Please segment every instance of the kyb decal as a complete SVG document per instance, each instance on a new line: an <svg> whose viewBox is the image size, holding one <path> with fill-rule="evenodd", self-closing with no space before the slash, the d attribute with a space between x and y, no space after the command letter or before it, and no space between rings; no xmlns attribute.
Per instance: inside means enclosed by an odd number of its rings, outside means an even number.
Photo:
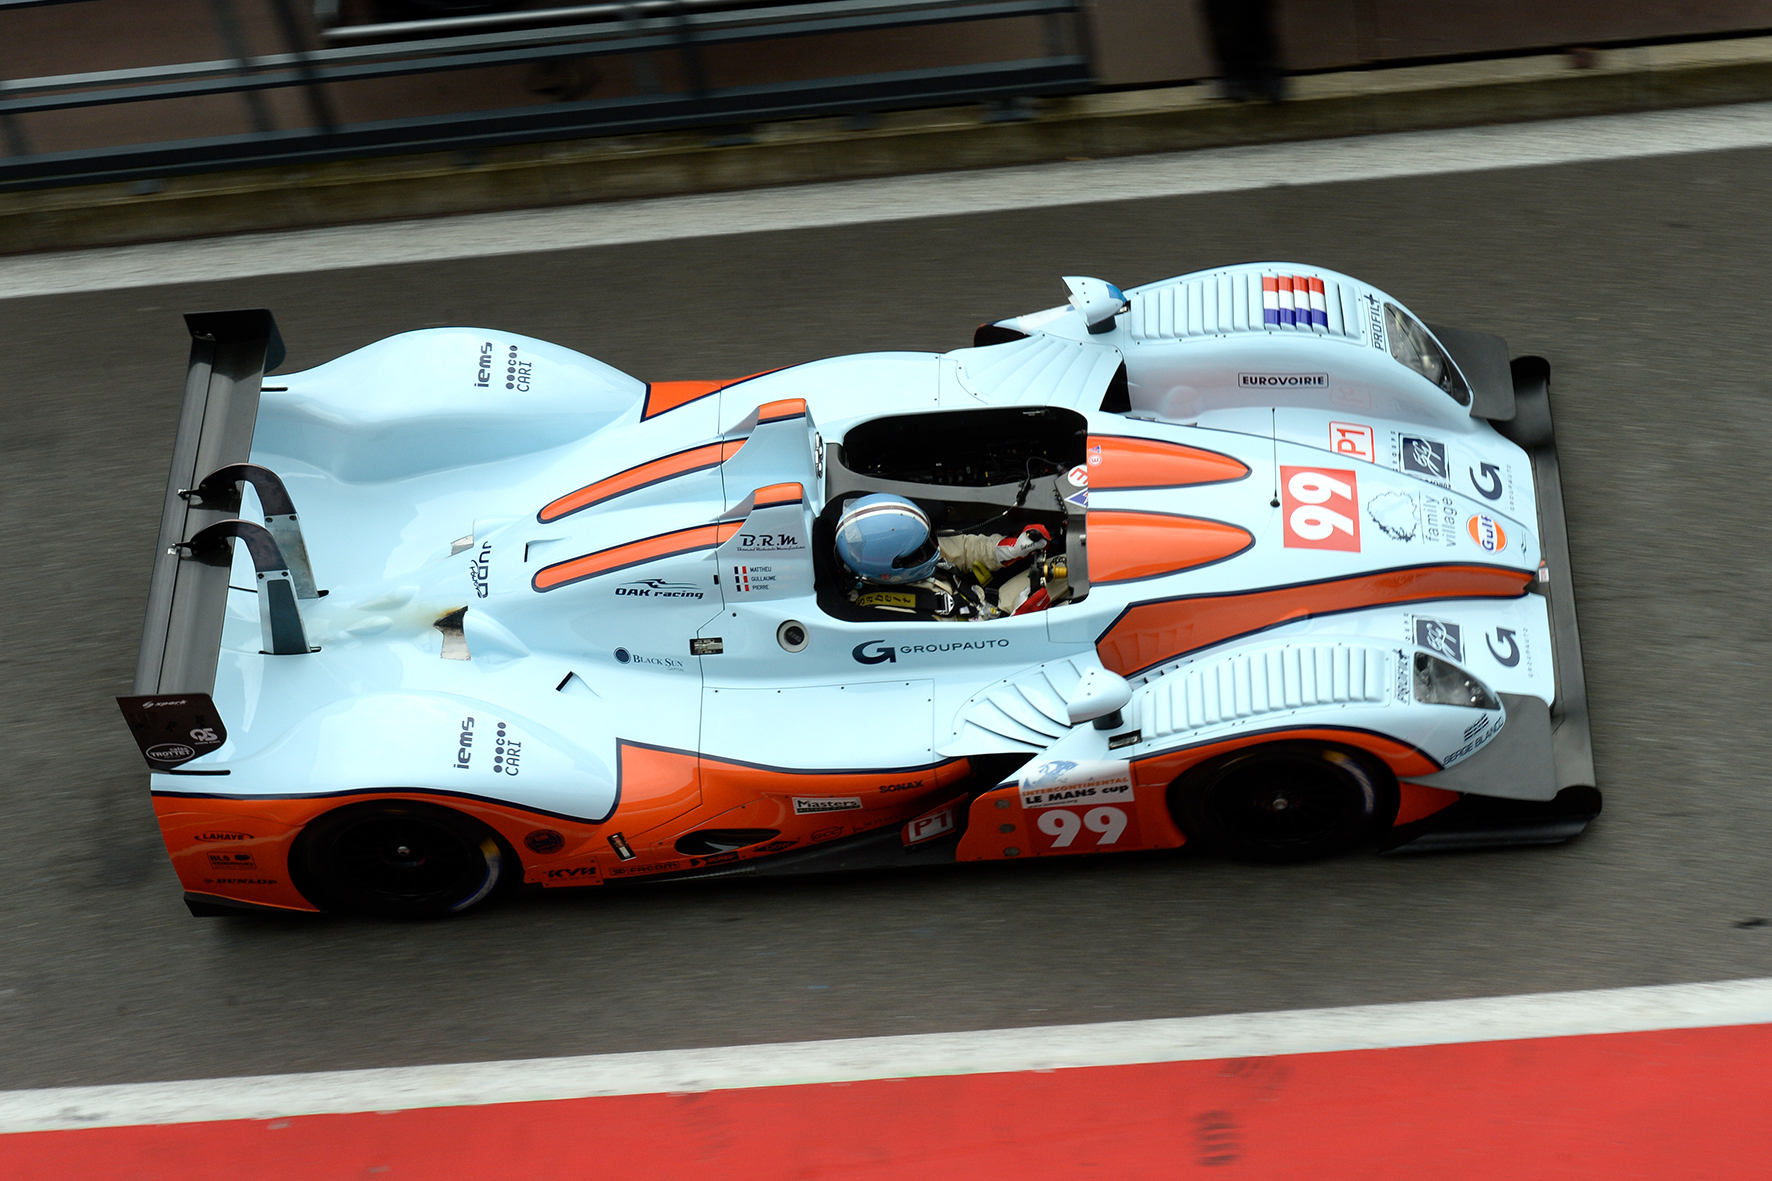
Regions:
<svg viewBox="0 0 1772 1181"><path fill-rule="evenodd" d="M1283 543L1285 547L1353 551L1360 551L1357 480L1354 471L1283 466L1280 470L1282 495Z"/></svg>
<svg viewBox="0 0 1772 1181"><path fill-rule="evenodd" d="M1372 427L1360 424L1330 422L1329 427L1330 450L1337 454L1370 463L1375 462L1375 435Z"/></svg>
<svg viewBox="0 0 1772 1181"><path fill-rule="evenodd" d="M1460 625L1431 618L1414 617L1414 641L1420 647L1425 648L1456 664L1464 664L1464 650Z"/></svg>
<svg viewBox="0 0 1772 1181"><path fill-rule="evenodd" d="M794 815L810 815L862 809L863 804L859 797L792 797Z"/></svg>

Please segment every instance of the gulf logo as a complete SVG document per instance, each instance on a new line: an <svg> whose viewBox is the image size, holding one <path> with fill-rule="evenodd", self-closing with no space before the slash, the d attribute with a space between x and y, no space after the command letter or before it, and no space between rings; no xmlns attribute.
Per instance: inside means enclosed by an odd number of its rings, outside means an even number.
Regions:
<svg viewBox="0 0 1772 1181"><path fill-rule="evenodd" d="M1467 530L1474 541L1486 551L1497 552L1506 547L1507 539L1504 529L1496 519L1487 515L1479 514L1470 517L1467 522Z"/></svg>

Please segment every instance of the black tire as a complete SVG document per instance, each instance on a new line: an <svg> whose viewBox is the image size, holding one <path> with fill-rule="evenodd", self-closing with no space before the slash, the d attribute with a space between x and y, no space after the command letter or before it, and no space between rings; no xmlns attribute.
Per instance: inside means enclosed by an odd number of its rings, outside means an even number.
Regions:
<svg viewBox="0 0 1772 1181"><path fill-rule="evenodd" d="M1394 778L1380 761L1353 749L1308 742L1282 742L1247 748L1208 762L1188 772L1170 788L1170 809L1190 840L1250 860L1266 862L1298 862L1330 856L1355 847L1395 819L1399 798Z"/></svg>
<svg viewBox="0 0 1772 1181"><path fill-rule="evenodd" d="M290 862L293 883L322 910L405 919L435 918L457 913L489 898L504 884L521 876L520 865L514 853L484 824L451 809L413 801L386 800L350 805L330 812L307 825L292 847Z"/></svg>

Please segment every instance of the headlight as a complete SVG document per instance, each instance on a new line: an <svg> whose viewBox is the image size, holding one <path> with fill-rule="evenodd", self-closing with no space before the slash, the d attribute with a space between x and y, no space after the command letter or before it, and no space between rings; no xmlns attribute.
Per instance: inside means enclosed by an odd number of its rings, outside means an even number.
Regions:
<svg viewBox="0 0 1772 1181"><path fill-rule="evenodd" d="M1440 387L1460 405L1470 405L1471 395L1459 373L1439 345L1419 322L1395 305L1388 302L1385 306L1386 331L1390 351L1393 357Z"/></svg>
<svg viewBox="0 0 1772 1181"><path fill-rule="evenodd" d="M1413 697L1418 703L1455 705L1487 710L1500 709L1498 700L1485 685L1458 667L1429 654L1419 652L1414 655Z"/></svg>

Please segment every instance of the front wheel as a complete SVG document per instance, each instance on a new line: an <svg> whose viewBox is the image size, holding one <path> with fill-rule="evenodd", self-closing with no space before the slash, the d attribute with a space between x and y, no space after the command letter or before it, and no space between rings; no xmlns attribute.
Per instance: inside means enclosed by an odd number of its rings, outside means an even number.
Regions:
<svg viewBox="0 0 1772 1181"><path fill-rule="evenodd" d="M456 913L488 898L517 868L517 862L490 829L465 815L443 807L411 801L385 800L346 806L312 821L301 833L290 852L293 884L321 909L398 918L431 918Z"/></svg>
<svg viewBox="0 0 1772 1181"><path fill-rule="evenodd" d="M1170 788L1170 805L1175 818L1190 838L1247 859L1269 862L1295 862L1325 857L1350 849L1395 818L1398 802L1395 781L1383 764L1359 751L1309 742L1282 742L1247 748L1210 761L1186 773Z"/></svg>

